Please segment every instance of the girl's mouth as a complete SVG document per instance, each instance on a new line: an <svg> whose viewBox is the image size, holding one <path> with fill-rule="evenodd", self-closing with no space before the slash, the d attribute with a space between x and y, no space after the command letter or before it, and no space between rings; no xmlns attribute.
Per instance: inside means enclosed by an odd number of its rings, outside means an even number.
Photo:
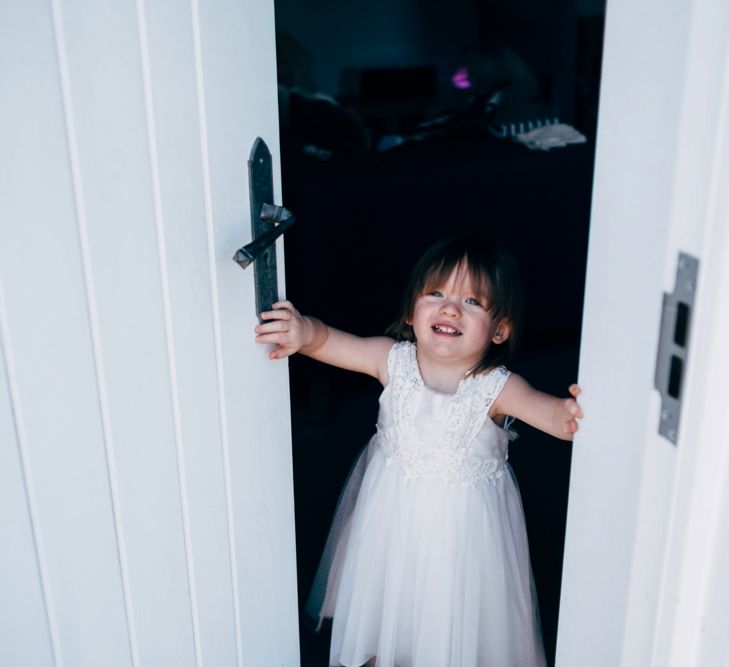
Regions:
<svg viewBox="0 0 729 667"><path fill-rule="evenodd" d="M447 325L441 324L434 324L431 328L434 332L438 334L454 336L459 336L463 334L460 331L454 328Z"/></svg>

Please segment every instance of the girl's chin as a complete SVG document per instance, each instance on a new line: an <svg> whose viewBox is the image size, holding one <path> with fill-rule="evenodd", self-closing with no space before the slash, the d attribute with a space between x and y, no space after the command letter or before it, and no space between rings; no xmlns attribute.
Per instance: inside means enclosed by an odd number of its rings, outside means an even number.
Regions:
<svg viewBox="0 0 729 667"><path fill-rule="evenodd" d="M421 345L419 349L424 353L441 362L446 362L450 365L465 364L470 368L480 362L484 355L482 352L465 352L461 350L455 349L451 346L441 345Z"/></svg>

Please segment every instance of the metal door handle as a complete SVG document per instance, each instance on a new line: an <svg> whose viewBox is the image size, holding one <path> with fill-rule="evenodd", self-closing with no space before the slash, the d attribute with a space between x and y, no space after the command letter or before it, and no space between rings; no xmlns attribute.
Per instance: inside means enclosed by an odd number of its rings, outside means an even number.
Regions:
<svg viewBox="0 0 729 667"><path fill-rule="evenodd" d="M271 246L280 235L281 235L295 223L295 216L288 210L281 206L263 203L259 215L260 219L272 223L278 223L276 227L239 249L234 256L234 260L244 269L260 256L262 252Z"/></svg>
<svg viewBox="0 0 729 667"><path fill-rule="evenodd" d="M270 309L272 304L278 300L278 289L275 240L294 224L295 216L285 208L270 203L273 199L273 182L271 154L265 142L259 137L254 142L248 163L249 174L252 241L238 250L233 259L244 269L254 261L254 272L257 314ZM270 224L277 225L271 230Z"/></svg>

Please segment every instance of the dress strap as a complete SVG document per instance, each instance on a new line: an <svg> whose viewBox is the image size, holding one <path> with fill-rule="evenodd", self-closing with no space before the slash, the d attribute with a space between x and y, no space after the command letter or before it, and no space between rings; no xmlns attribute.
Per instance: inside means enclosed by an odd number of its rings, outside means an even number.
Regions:
<svg viewBox="0 0 729 667"><path fill-rule="evenodd" d="M390 349L387 362L390 381L394 378L401 377L404 375L412 375L413 365L415 358L415 345L407 341L398 341Z"/></svg>
<svg viewBox="0 0 729 667"><path fill-rule="evenodd" d="M500 394L507 380L511 373L502 365L491 370L483 380L488 383L486 406L486 413L490 409L496 399ZM519 437L518 433L510 428L515 420L515 418L511 416L507 416L502 427L511 442Z"/></svg>
<svg viewBox="0 0 729 667"><path fill-rule="evenodd" d="M489 409L500 393L510 373L505 367L499 366L484 374L479 374L466 379L462 383L463 387L462 418L464 437L462 443L467 446L481 429L487 418Z"/></svg>
<svg viewBox="0 0 729 667"><path fill-rule="evenodd" d="M488 411L500 394L511 372L503 366L494 367L494 368L486 374L482 376L481 380L484 384L485 409Z"/></svg>
<svg viewBox="0 0 729 667"><path fill-rule="evenodd" d="M407 341L401 341L392 346L388 358L389 384L392 400L393 417L398 425L402 428L410 428L419 403L418 397L424 388L418 370L415 345Z"/></svg>

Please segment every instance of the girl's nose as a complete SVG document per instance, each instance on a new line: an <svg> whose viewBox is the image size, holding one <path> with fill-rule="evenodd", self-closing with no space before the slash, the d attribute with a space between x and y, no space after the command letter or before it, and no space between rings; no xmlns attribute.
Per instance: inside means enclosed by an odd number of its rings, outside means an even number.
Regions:
<svg viewBox="0 0 729 667"><path fill-rule="evenodd" d="M460 315L460 311L457 303L450 300L445 300L441 307L441 312L445 315L456 317Z"/></svg>

